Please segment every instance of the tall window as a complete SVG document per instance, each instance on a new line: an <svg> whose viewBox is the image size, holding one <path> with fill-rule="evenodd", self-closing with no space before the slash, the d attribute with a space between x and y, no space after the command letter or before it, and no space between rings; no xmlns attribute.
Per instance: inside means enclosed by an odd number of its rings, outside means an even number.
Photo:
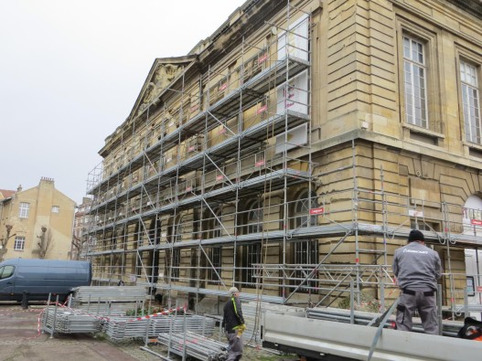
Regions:
<svg viewBox="0 0 482 361"><path fill-rule="evenodd" d="M21 237L19 236L15 238L14 246L14 250L17 251L23 251L25 248L25 237Z"/></svg>
<svg viewBox="0 0 482 361"><path fill-rule="evenodd" d="M180 248L177 247L172 249L172 255L171 276L172 280L179 280L180 272L180 268L181 252ZM173 231L174 233L172 239L174 243L182 241L183 227L182 218L179 218L177 225L174 227Z"/></svg>
<svg viewBox="0 0 482 361"><path fill-rule="evenodd" d="M180 257L181 259L180 252L180 248L175 248L173 249L172 260L172 271L171 276L172 280L179 280L180 270Z"/></svg>
<svg viewBox="0 0 482 361"><path fill-rule="evenodd" d="M19 218L28 218L29 214L29 203L22 202L20 203L19 212Z"/></svg>
<svg viewBox="0 0 482 361"><path fill-rule="evenodd" d="M204 265L206 268L206 277L210 284L219 284L219 277L221 276L222 258L222 248L218 246L214 247L206 248L206 253L209 260L205 259ZM208 219L208 238L218 238L222 236L222 226L221 222L222 212L222 208L214 209L214 214L209 211L205 214Z"/></svg>
<svg viewBox="0 0 482 361"><path fill-rule="evenodd" d="M311 215L310 212L311 209L318 208L318 204L316 198L314 194L310 198L306 190L299 198L295 203L294 216L294 226L295 228L315 226L318 222L317 215Z"/></svg>
<svg viewBox="0 0 482 361"><path fill-rule="evenodd" d="M219 277L221 277L222 253L222 248L218 246L217 247L213 247L206 250L206 252L209 256L211 264L209 262L207 266L208 268L207 276L210 283L219 283Z"/></svg>
<svg viewBox="0 0 482 361"><path fill-rule="evenodd" d="M259 202L257 201L256 201L251 204L250 208L247 213L247 233L258 233L263 231L263 226L262 228L263 220L263 210Z"/></svg>
<svg viewBox="0 0 482 361"><path fill-rule="evenodd" d="M217 238L221 237L223 232L222 233L223 228L222 223L222 213L221 209L217 209L215 212L215 216L213 215L210 223L211 225L211 238Z"/></svg>
<svg viewBox="0 0 482 361"><path fill-rule="evenodd" d="M261 242L258 242L244 246L241 253L242 255L242 259L241 263L242 267L242 281L244 287L253 288L256 286L256 270L253 265L261 263Z"/></svg>
<svg viewBox="0 0 482 361"><path fill-rule="evenodd" d="M427 81L426 77L427 71L426 65L425 48L423 43L409 36L403 36L403 43L404 69L404 80L405 102L406 119L407 123L428 129L427 94Z"/></svg>
<svg viewBox="0 0 482 361"><path fill-rule="evenodd" d="M318 240L301 240L293 243L292 250L293 264L298 265L302 270L295 272L295 277L299 279L296 283L300 282L305 279L311 270L304 265L314 265L318 264ZM316 226L318 222L317 216L309 214L311 209L318 208L318 204L314 193L310 198L308 191L306 191L300 195L300 196L294 207L294 224L295 228ZM302 284L311 287L316 286L315 282L309 281ZM310 288L303 287L299 290L308 292Z"/></svg>
<svg viewBox="0 0 482 361"><path fill-rule="evenodd" d="M464 61L460 62L461 85L463 106L463 112L465 127L465 135L467 141L479 144L481 143L481 125L480 102L480 94L478 84L478 80L477 67Z"/></svg>
<svg viewBox="0 0 482 361"><path fill-rule="evenodd" d="M143 270L143 265L142 256L144 252L140 251L139 250L136 254L135 252L136 257L135 268L135 272L138 277L142 277L144 275Z"/></svg>

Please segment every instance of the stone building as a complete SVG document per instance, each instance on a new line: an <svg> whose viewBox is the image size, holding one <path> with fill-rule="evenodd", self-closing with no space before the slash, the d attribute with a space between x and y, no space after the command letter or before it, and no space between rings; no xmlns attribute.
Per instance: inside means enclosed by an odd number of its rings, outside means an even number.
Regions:
<svg viewBox="0 0 482 361"><path fill-rule="evenodd" d="M90 207L92 200L87 197L83 197L81 204L77 206L74 217L73 233L73 237L71 253L71 258L77 260L81 258L81 256L85 255L84 248L86 246L88 238L87 233L88 226L90 222L90 217L89 213Z"/></svg>
<svg viewBox="0 0 482 361"><path fill-rule="evenodd" d="M42 177L37 187L23 190L21 186L15 191L8 191L0 190L0 236L1 244L0 255L1 259L22 258L69 259L72 237L72 230L75 202L55 188L54 179Z"/></svg>
<svg viewBox="0 0 482 361"><path fill-rule="evenodd" d="M480 228L482 221L482 150L480 102L482 54L481 2L474 1L420 0L298 0L284 1L248 0L229 17L212 36L199 42L187 56L156 59L128 118L109 136L100 152L104 163L89 174L89 192L93 197L87 256L93 260L95 283L104 284L123 278L127 283L147 283L168 296L189 299L194 303L219 297L232 285L239 287L245 299L256 299L261 293L266 301L296 304L335 304L348 297L351 289L358 301L365 292L382 302L395 296L390 264L395 249L404 244L411 228L423 230L429 245L441 255L445 272L441 285L444 306L451 310L463 300L466 281L465 251L477 249L482 243Z"/></svg>

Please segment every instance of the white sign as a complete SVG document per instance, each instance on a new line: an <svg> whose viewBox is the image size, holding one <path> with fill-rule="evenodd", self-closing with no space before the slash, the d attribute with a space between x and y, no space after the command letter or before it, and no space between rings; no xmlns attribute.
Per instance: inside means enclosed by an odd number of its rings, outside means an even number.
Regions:
<svg viewBox="0 0 482 361"><path fill-rule="evenodd" d="M304 71L292 79L278 87L277 92L277 113L283 113L287 110L290 110L304 114L308 114L308 72Z"/></svg>
<svg viewBox="0 0 482 361"><path fill-rule="evenodd" d="M408 210L408 212L409 216L416 217L422 217L424 216L422 211L412 210Z"/></svg>
<svg viewBox="0 0 482 361"><path fill-rule="evenodd" d="M288 30L279 34L278 41L278 60L282 60L288 56L294 57L308 61L308 30L309 24L308 15L305 15L289 26Z"/></svg>

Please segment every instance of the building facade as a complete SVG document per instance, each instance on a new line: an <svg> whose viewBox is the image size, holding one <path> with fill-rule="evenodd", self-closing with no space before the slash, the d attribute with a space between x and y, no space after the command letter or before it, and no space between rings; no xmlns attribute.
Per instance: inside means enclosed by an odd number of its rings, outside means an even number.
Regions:
<svg viewBox="0 0 482 361"><path fill-rule="evenodd" d="M481 5L479 1L411 0L298 0L286 1L248 0L218 30L183 57L156 59L128 118L107 139L100 153L104 162L90 173L88 189L93 198L87 255L94 263L94 278L99 285L116 281L120 277L131 283L147 283L170 297L188 298L195 303L222 295L233 284L243 292L243 297L289 304L336 304L354 292L357 300L365 293L382 301L395 297L390 264L395 249L405 244L410 228L423 230L430 246L442 256L445 273L441 284L444 306L452 308L463 299L467 281L465 258L466 249L476 251L481 244L482 149L480 102L482 54Z"/></svg>
<svg viewBox="0 0 482 361"><path fill-rule="evenodd" d="M23 258L69 259L72 240L72 230L75 202L56 189L53 179L42 177L37 187L24 190L20 187L15 191L1 192L5 195L0 199L0 236L1 244L0 255L2 259Z"/></svg>
<svg viewBox="0 0 482 361"><path fill-rule="evenodd" d="M88 197L83 197L81 204L77 206L74 217L73 236L72 246L71 251L71 259L78 260L83 256L85 256L84 247L86 247L88 238L87 232L90 222L90 217L89 213L92 200Z"/></svg>

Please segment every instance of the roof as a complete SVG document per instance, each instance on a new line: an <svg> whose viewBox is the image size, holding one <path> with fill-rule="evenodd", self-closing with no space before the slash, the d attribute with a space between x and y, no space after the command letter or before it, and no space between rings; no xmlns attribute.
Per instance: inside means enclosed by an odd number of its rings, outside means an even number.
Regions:
<svg viewBox="0 0 482 361"><path fill-rule="evenodd" d="M12 197L16 192L15 190L8 190L0 189L0 199L4 199Z"/></svg>

